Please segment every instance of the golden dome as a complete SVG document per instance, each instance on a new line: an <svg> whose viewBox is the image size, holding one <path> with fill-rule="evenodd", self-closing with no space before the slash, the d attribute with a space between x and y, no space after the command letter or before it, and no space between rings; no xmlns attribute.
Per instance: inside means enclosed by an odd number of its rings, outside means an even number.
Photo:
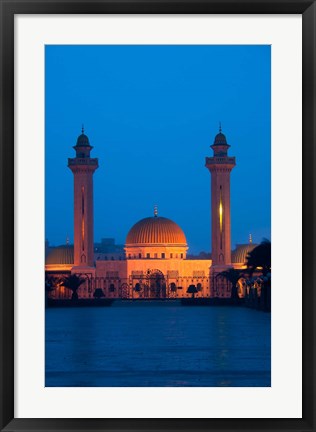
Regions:
<svg viewBox="0 0 316 432"><path fill-rule="evenodd" d="M51 248L46 257L46 265L61 265L72 264L73 266L74 260L74 247L69 245L65 245L63 246L62 246Z"/></svg>
<svg viewBox="0 0 316 432"><path fill-rule="evenodd" d="M231 262L234 263L240 263L245 264L247 260L247 255L258 245L253 243L248 243L250 244L240 244L236 245L236 249L231 252Z"/></svg>
<svg viewBox="0 0 316 432"><path fill-rule="evenodd" d="M169 219L162 217L155 216L145 218L136 223L130 230L126 239L126 245L142 245L146 244L171 245L187 246L186 238L184 233L180 227L176 223Z"/></svg>

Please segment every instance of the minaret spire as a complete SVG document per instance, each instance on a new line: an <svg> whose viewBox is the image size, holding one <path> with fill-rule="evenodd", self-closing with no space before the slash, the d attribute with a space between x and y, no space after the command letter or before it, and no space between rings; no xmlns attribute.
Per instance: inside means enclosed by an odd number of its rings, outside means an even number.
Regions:
<svg viewBox="0 0 316 432"><path fill-rule="evenodd" d="M222 125L219 121L219 132L215 137L214 144L210 146L213 150L213 156L206 158L206 166L211 174L211 198L212 216L211 220L212 234L212 266L218 269L231 265L231 234L230 211L230 174L236 163L235 158L228 156L228 148L230 147L227 143L225 135L222 132Z"/></svg>
<svg viewBox="0 0 316 432"><path fill-rule="evenodd" d="M74 178L74 267L90 267L94 267L94 252L93 221L93 175L98 166L98 159L89 157L92 147L89 142L89 138L84 133L84 127L82 124L82 134L78 137L76 145L74 148L76 152L76 157L68 159L68 167L73 172Z"/></svg>
<svg viewBox="0 0 316 432"><path fill-rule="evenodd" d="M158 215L158 207L156 204L154 207L154 217L157 217Z"/></svg>

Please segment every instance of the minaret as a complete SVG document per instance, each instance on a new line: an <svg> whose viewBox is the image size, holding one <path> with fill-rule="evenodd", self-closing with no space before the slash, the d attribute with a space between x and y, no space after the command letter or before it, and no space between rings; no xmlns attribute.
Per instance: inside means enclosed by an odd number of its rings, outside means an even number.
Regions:
<svg viewBox="0 0 316 432"><path fill-rule="evenodd" d="M229 146L223 133L220 124L219 133L215 136L214 144L210 146L213 150L213 157L206 157L206 166L211 173L211 218L212 240L212 267L225 267L231 265L231 233L230 210L230 174L235 165L235 157L229 157L227 153Z"/></svg>
<svg viewBox="0 0 316 432"><path fill-rule="evenodd" d="M98 158L90 158L90 151L94 148L90 145L88 137L84 133L84 129L82 126L82 134L78 137L76 146L72 147L76 150L76 158L68 158L68 166L74 174L74 267L94 267L94 235L93 230L94 226L93 211L93 175L98 166Z"/></svg>

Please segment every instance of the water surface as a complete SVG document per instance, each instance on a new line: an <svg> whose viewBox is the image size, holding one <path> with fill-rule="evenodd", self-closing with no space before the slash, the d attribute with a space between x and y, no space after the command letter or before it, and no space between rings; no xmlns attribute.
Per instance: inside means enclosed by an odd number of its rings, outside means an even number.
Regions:
<svg viewBox="0 0 316 432"><path fill-rule="evenodd" d="M76 387L97 386L236 386L270 386L270 314L241 307L195 307L183 306L178 302L131 302L117 301L110 307L60 308L50 308L46 310L46 386Z"/></svg>

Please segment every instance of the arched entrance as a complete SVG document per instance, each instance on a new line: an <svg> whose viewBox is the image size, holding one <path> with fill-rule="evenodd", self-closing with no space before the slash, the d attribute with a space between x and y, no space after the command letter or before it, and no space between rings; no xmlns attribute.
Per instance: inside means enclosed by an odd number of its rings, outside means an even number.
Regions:
<svg viewBox="0 0 316 432"><path fill-rule="evenodd" d="M130 297L129 286L127 283L123 283L120 288L120 297L123 299L128 299Z"/></svg>
<svg viewBox="0 0 316 432"><path fill-rule="evenodd" d="M151 298L166 298L166 283L165 278L163 274L160 270L156 269L152 269L154 270L148 270L147 273L148 297Z"/></svg>

